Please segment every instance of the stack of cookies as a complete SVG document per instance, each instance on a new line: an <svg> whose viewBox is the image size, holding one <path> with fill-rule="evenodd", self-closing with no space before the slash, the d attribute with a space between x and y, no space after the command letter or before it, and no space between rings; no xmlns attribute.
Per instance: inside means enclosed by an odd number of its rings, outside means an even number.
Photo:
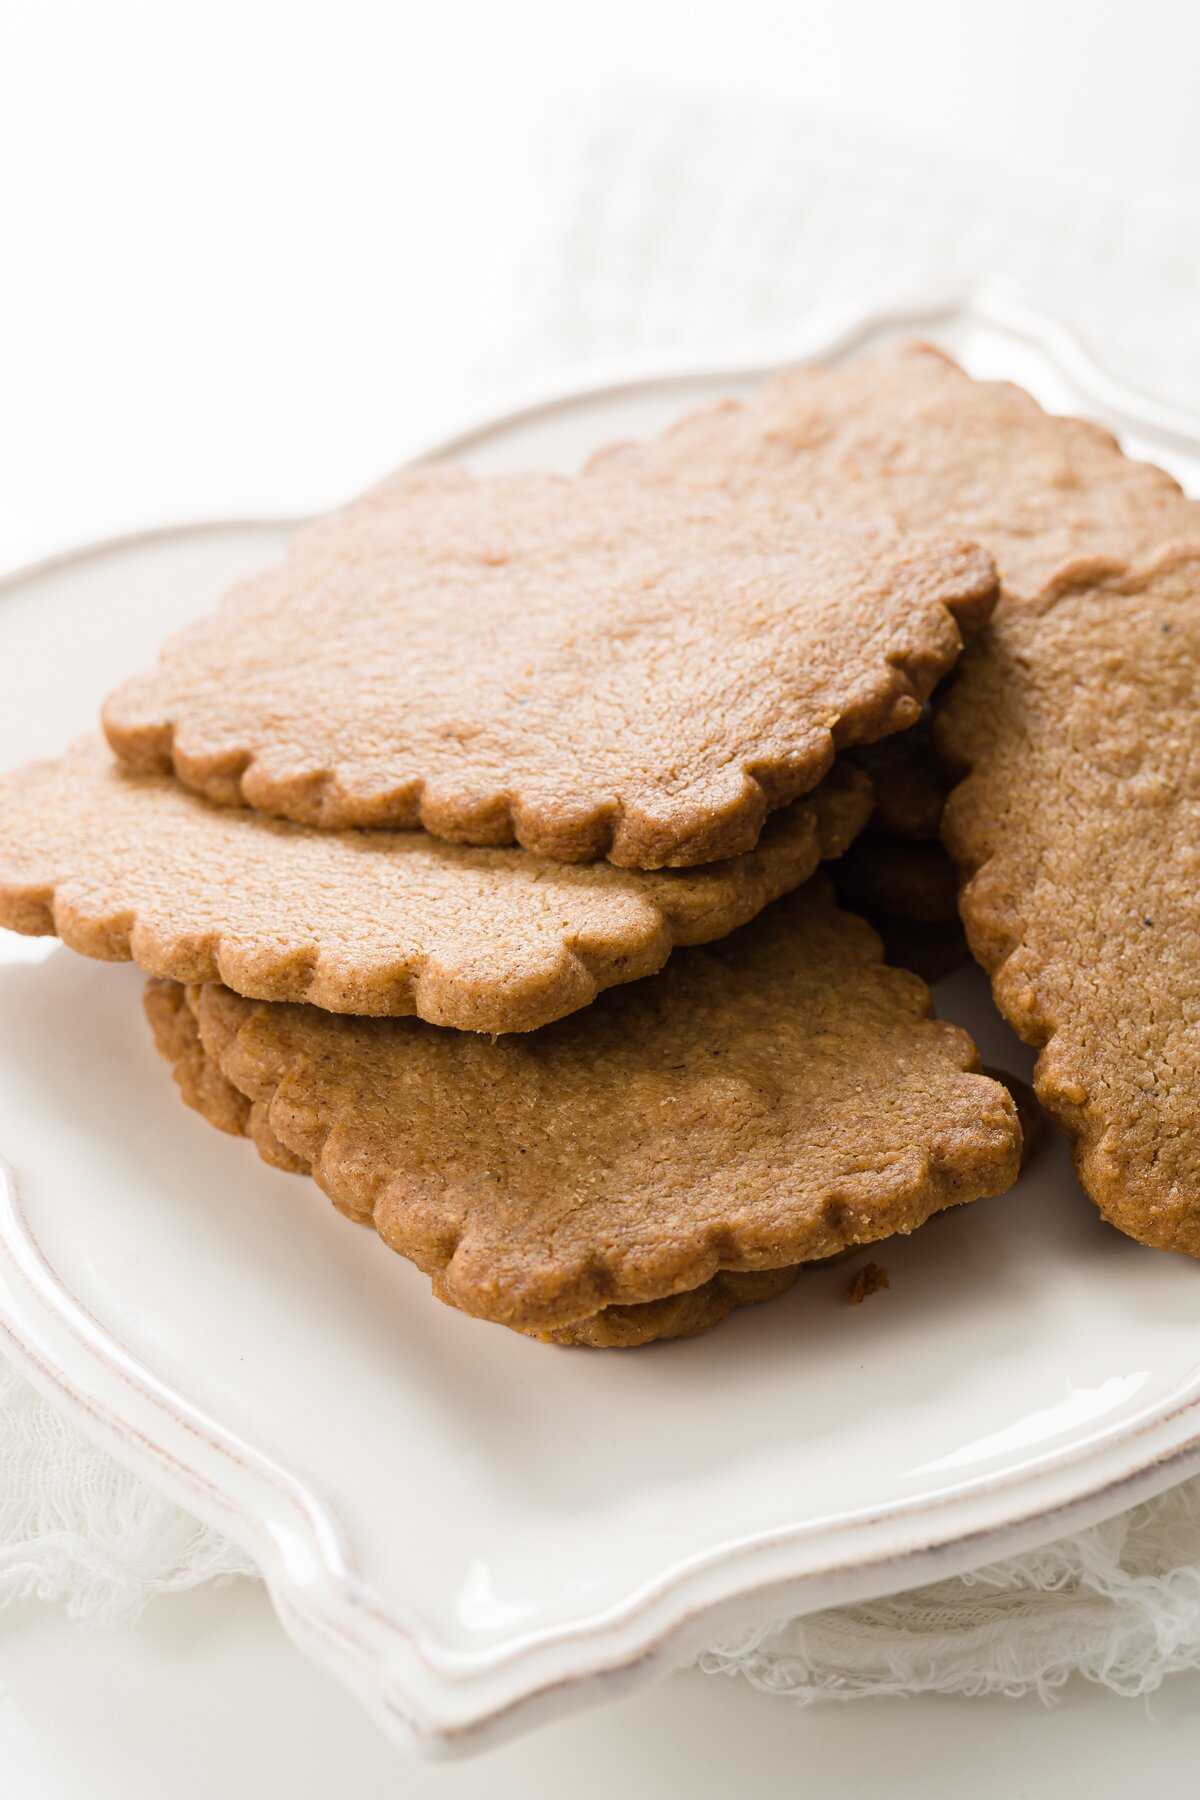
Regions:
<svg viewBox="0 0 1200 1800"><path fill-rule="evenodd" d="M755 403L692 418L656 443L613 447L576 479L524 474L480 480L447 465L406 472L297 536L284 564L238 586L105 704L103 734L0 780L0 925L55 933L87 956L134 960L151 976L146 1005L185 1101L278 1167L304 1173L426 1272L440 1300L549 1342L622 1346L707 1330L733 1308L780 1293L806 1264L912 1229L1017 1178L1022 1130L1005 1086L980 1073L967 1034L933 1018L928 988L913 970L884 963L879 938L840 904L822 865L849 856L838 882L847 904L880 918L895 960L927 967L960 910L1004 1011L1036 1043L1043 1103L1073 1132L1082 1180L1127 1231L1192 1250L1183 1085L1197 1063L1184 848L1174 841L1200 771L1186 691L1200 636L1200 517L1165 475L1123 459L1115 443L1090 425L1049 418L1017 390L972 382L936 351L910 346L838 370L806 370L774 382ZM1134 796L1123 853L1152 830L1163 894L1109 880L1102 919L1081 879L1110 810ZM1172 944L1170 990L1181 998L1174 1023L1150 977ZM973 771L943 816L943 758Z"/></svg>

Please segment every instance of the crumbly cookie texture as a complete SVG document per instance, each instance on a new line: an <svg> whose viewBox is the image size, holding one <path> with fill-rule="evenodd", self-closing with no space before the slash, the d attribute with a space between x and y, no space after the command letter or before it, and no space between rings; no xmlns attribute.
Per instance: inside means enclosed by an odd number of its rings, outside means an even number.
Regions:
<svg viewBox="0 0 1200 1800"><path fill-rule="evenodd" d="M716 1326L733 1310L777 1297L791 1287L801 1271L797 1267L741 1273L720 1272L696 1289L640 1304L608 1306L572 1324L542 1331L526 1327L526 1333L547 1342L596 1348L631 1348L666 1339L700 1335ZM264 1161L292 1173L310 1173L308 1161L291 1153L274 1135L262 1104L252 1103L221 1074L204 1050L196 1020L180 984L155 978L146 985L145 1006L159 1051L170 1064L183 1100L218 1129L251 1138ZM437 1277L433 1288L438 1297L453 1305ZM370 1214L349 1213L359 1223L371 1224Z"/></svg>
<svg viewBox="0 0 1200 1800"><path fill-rule="evenodd" d="M328 1010L366 1015L413 1014L439 1024L488 1033L530 1030L588 1004L601 989L658 971L676 945L709 941L744 923L770 901L808 878L822 858L840 855L870 811L869 782L859 771L835 768L817 790L774 815L756 848L742 857L698 870L635 872L604 865L568 866L515 850L453 846L419 833L325 832L212 805L168 778L123 770L100 740L86 740L57 761L29 765L0 778L0 925L32 934L57 933L74 950L110 961L131 958L149 973L186 981L218 980L251 998L310 1002Z"/></svg>
<svg viewBox="0 0 1200 1800"><path fill-rule="evenodd" d="M843 745L876 739L913 722L936 680L958 657L962 627L979 625L995 603L995 571L985 551L948 538L905 539L881 519L816 521L805 508L704 493L681 495L530 473L478 480L451 466L411 470L297 536L285 564L237 586L214 614L175 638L154 670L128 681L109 698L102 717L112 748L136 770L173 773L209 798L324 827L421 827L442 838L482 845L517 843L540 855L646 869L707 863L753 848L768 813L814 787Z"/></svg>
<svg viewBox="0 0 1200 1800"><path fill-rule="evenodd" d="M699 1289L718 1275L776 1271L915 1228L938 1209L1008 1188L1017 1173L1021 1132L1009 1094L974 1069L975 1048L964 1031L932 1019L928 989L913 975L885 967L870 927L838 910L821 875L741 932L707 949L681 952L659 978L606 996L588 1013L529 1036L489 1041L404 1020L363 1020L247 1001L214 984L190 989L207 1055L266 1116L271 1130L345 1212L371 1217L383 1240L432 1276L441 1296L467 1312L536 1333L554 1332L609 1308L667 1299Z"/></svg>
<svg viewBox="0 0 1200 1800"><path fill-rule="evenodd" d="M982 1071L1006 1087L1014 1101L1022 1131L1021 1169L1025 1170L1040 1148L1044 1135L1045 1117L1033 1088L1024 1081L1001 1068L985 1065Z"/></svg>
<svg viewBox="0 0 1200 1800"><path fill-rule="evenodd" d="M1068 558L1095 551L1134 561L1174 538L1200 535L1200 509L1163 470L1125 457L1111 434L1091 422L1049 415L1022 389L1007 383L974 381L941 351L925 343L906 343L842 366L798 369L776 377L747 405L729 403L694 414L657 441L616 446L593 459L590 472L598 478L721 490L737 496L779 496L841 516L886 511L905 531L949 531L980 542L994 555L1006 591L1031 597Z"/></svg>
<svg viewBox="0 0 1200 1800"><path fill-rule="evenodd" d="M1130 1235L1158 1247L1200 1256L1200 1136L1195 1115L1200 1073L1200 731L1195 700L1200 673L1200 545L1168 547L1139 572L1097 559L1066 570L1035 605L1004 605L971 653L937 723L941 747L953 766L971 771L949 798L943 830L965 880L960 905L974 954L989 972L999 1009L1026 1041L1042 1049L1034 1081L1039 1100L1071 1138L1079 1180L1108 1220Z"/></svg>

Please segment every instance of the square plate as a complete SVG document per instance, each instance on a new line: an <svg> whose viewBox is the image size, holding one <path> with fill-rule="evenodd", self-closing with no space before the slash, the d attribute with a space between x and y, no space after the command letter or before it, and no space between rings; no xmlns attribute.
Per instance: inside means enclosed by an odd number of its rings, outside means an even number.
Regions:
<svg viewBox="0 0 1200 1800"><path fill-rule="evenodd" d="M255 1554L286 1630L403 1741L459 1752L667 1672L731 1626L911 1586L1080 1527L1200 1468L1197 1265L1140 1248L1104 1225L1074 1182L1063 1145L1050 1144L1012 1194L949 1214L885 1250L892 1291L860 1309L843 1304L848 1268L811 1270L784 1299L733 1317L711 1336L623 1356L550 1349L438 1306L423 1276L335 1214L314 1186L274 1172L182 1108L141 1015L138 972L81 961L54 943L0 935L0 1324L12 1358L87 1431ZM881 338L917 331L947 345L973 373L1018 379L1051 408L1094 415L1200 491L1200 426L1133 396L1100 370L1064 330L993 292L951 305L933 302L824 324L801 345L747 367L629 377L509 413L435 448L486 470L532 465L571 469L604 440L656 431L689 406L748 389L777 363L848 355ZM0 588L0 665L11 673L0 729L0 767L57 749L92 722L100 697L180 623L210 607L228 582L278 555L290 527L263 523L179 529L99 547L23 573ZM996 1016L981 975L969 970L938 987L938 1010L971 1029L986 1061L1027 1075L1032 1058Z"/></svg>

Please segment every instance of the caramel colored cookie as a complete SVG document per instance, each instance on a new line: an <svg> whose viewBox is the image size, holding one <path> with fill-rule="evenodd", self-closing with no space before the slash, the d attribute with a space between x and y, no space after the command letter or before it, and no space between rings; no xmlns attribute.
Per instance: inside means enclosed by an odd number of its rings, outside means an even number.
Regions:
<svg viewBox="0 0 1200 1800"><path fill-rule="evenodd" d="M871 776L875 802L872 823L875 828L892 836L921 841L937 841L948 784L937 760L932 739L932 710L927 707L913 727L849 752L849 758Z"/></svg>
<svg viewBox="0 0 1200 1800"><path fill-rule="evenodd" d="M171 1064L173 1075L185 1104L205 1117L215 1128L232 1135L247 1135L251 1102L223 1076L206 1055L182 985L164 978L152 978L145 987L143 1003L159 1053Z"/></svg>
<svg viewBox="0 0 1200 1800"><path fill-rule="evenodd" d="M1015 1177L1021 1135L1008 1093L972 1070L975 1049L964 1031L931 1018L928 991L916 977L884 966L870 928L836 909L828 882L819 876L745 930L708 949L681 952L658 978L606 996L583 1017L497 1042L401 1020L363 1020L244 1000L216 984L191 990L206 1051L345 1212L371 1216L383 1240L432 1276L440 1296L467 1312L527 1331L554 1332L609 1308L663 1300L700 1289L723 1271L739 1275L776 1271L916 1227L940 1208L1006 1189Z"/></svg>
<svg viewBox="0 0 1200 1800"><path fill-rule="evenodd" d="M111 746L140 772L172 772L210 798L324 827L422 827L442 838L482 845L517 844L566 862L602 857L633 869L701 864L752 849L768 813L814 787L841 746L874 739L907 725L960 648L960 623L979 624L995 601L995 573L985 552L949 539L904 540L880 520L820 523L796 511L702 494L682 496L534 474L477 481L452 466L407 471L337 515L298 534L286 563L237 586L215 613L174 639L156 669L123 684L104 707Z"/></svg>
<svg viewBox="0 0 1200 1800"><path fill-rule="evenodd" d="M599 477L721 490L740 496L793 498L835 516L889 513L904 531L946 531L975 540L992 552L1009 593L1033 595L1069 557L1094 552L1135 560L1174 538L1200 535L1200 509L1163 470L1124 457L1112 435L1093 423L1046 414L1028 394L1012 384L974 381L945 354L926 344L908 342L836 368L802 368L777 376L748 406L731 403L694 414L657 441L617 446L595 457L590 471Z"/></svg>
<svg viewBox="0 0 1200 1800"><path fill-rule="evenodd" d="M595 1348L630 1348L665 1339L700 1335L721 1322L732 1310L778 1297L795 1282L799 1267L743 1273L720 1272L696 1289L640 1304L608 1306L569 1325L545 1331L525 1330L542 1341ZM159 1051L171 1063L175 1080L186 1103L223 1131L250 1137L265 1161L290 1173L310 1173L307 1161L290 1153L272 1133L263 1105L250 1103L206 1056L193 1013L179 984L155 979L148 984L144 1002ZM370 1224L370 1214L349 1213L357 1222ZM440 1299L448 1299L435 1278L434 1289Z"/></svg>
<svg viewBox="0 0 1200 1800"><path fill-rule="evenodd" d="M1045 1117L1034 1091L1025 1081L1000 1068L984 1065L983 1072L1002 1084L1009 1092L1016 1108L1022 1134L1021 1169L1025 1170L1040 1147L1044 1136Z"/></svg>
<svg viewBox="0 0 1200 1800"><path fill-rule="evenodd" d="M32 764L0 778L0 925L31 934L57 933L73 950L108 960L132 959L148 972L184 981L218 980L251 997L308 1002L333 1011L376 1015L413 1013L439 1024L483 1032L528 1031L589 1003L600 989L656 972L677 944L706 942L744 923L772 899L809 878L821 858L840 855L870 811L869 784L861 772L836 768L816 791L774 816L754 852L705 869L640 873L600 865L565 866L515 850L452 846L418 833L323 832L211 805L167 778L124 771L99 741L89 739L55 762Z"/></svg>
<svg viewBox="0 0 1200 1800"><path fill-rule="evenodd" d="M858 838L839 867L836 880L839 894L850 905L872 917L878 914L929 925L958 924L957 885L953 864L940 844L909 841L871 829Z"/></svg>
<svg viewBox="0 0 1200 1800"><path fill-rule="evenodd" d="M1139 574L1102 561L1070 570L1033 606L1004 605L968 658L937 727L947 758L971 773L950 795L943 829L966 879L960 907L975 956L990 973L998 1006L1023 1039L1041 1049L1034 1084L1042 1105L1071 1138L1079 1180L1108 1220L1130 1235L1158 1247L1200 1256L1200 900L1200 543L1165 551Z"/></svg>
<svg viewBox="0 0 1200 1800"><path fill-rule="evenodd" d="M537 1331L527 1327L525 1333L546 1342L600 1348L631 1348L666 1339L699 1336L718 1325L733 1311L777 1298L793 1286L801 1271L799 1266L744 1272L721 1271L697 1288L640 1304L605 1306L590 1317L556 1329ZM445 1299L435 1281L435 1292Z"/></svg>
<svg viewBox="0 0 1200 1800"><path fill-rule="evenodd" d="M223 1133L251 1138L265 1161L288 1172L307 1173L308 1164L288 1151L271 1130L264 1108L253 1103L226 1079L204 1051L195 1017L187 1002L185 988L173 980L154 977L147 983L143 1002L158 1051L169 1063L182 1100Z"/></svg>

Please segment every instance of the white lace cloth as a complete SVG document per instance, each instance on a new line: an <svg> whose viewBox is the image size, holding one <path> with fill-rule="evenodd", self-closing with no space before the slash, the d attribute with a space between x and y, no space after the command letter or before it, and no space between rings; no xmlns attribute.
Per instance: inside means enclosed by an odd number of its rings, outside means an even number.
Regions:
<svg viewBox="0 0 1200 1800"><path fill-rule="evenodd" d="M1178 402L1200 408L1200 209L1187 202L1037 181L762 112L645 100L598 124L564 123L546 160L559 186L546 200L550 226L528 269L525 337L514 344L502 372L512 378L631 351L709 349L756 334L777 342L815 305L931 280L942 286L1000 272L1113 348L1135 378ZM1148 1693L1170 1672L1200 1663L1200 1480L1049 1548L893 1598L763 1627L710 1650L699 1664L796 1700L926 1692L1049 1694L1075 1673L1123 1693ZM0 1367L0 1600L32 1595L62 1602L81 1621L131 1618L153 1595L255 1571L245 1554L185 1514L88 1443L18 1377Z"/></svg>

